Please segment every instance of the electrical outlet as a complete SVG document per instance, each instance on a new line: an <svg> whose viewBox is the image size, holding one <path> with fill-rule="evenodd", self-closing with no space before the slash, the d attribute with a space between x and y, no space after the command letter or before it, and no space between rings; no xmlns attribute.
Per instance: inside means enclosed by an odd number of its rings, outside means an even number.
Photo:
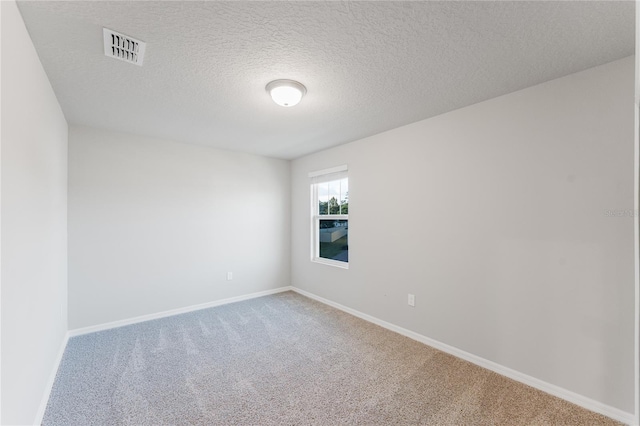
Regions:
<svg viewBox="0 0 640 426"><path fill-rule="evenodd" d="M233 273L231 272L227 272L227 281L231 281L233 278Z"/></svg>
<svg viewBox="0 0 640 426"><path fill-rule="evenodd" d="M414 307L415 307L415 295L411 294L408 294L408 305Z"/></svg>

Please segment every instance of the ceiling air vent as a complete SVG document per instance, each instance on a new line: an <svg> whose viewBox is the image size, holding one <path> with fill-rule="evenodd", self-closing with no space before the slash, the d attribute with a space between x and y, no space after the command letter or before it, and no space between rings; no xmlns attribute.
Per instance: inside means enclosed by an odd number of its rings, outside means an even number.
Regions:
<svg viewBox="0 0 640 426"><path fill-rule="evenodd" d="M142 66L146 43L106 28L103 28L104 42L104 52L106 56L121 60L127 62Z"/></svg>

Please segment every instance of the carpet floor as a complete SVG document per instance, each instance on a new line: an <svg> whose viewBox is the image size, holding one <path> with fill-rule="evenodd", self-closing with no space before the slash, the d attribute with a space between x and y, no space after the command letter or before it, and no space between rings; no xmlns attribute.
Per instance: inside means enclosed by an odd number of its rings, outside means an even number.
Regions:
<svg viewBox="0 0 640 426"><path fill-rule="evenodd" d="M611 425L619 423L537 390L292 292L278 294L76 337L69 340L54 385L43 421L44 425L345 425Z"/></svg>

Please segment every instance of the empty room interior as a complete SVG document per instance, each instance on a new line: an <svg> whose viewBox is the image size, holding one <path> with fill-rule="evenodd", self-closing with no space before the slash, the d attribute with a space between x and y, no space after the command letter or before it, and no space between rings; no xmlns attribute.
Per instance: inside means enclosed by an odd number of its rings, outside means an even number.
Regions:
<svg viewBox="0 0 640 426"><path fill-rule="evenodd" d="M418 2L292 1L238 2L108 1L25 1L1 0L0 291L0 423L4 425L352 424L419 425L638 424L638 123L636 69L636 9L634 1L430 1Z"/></svg>

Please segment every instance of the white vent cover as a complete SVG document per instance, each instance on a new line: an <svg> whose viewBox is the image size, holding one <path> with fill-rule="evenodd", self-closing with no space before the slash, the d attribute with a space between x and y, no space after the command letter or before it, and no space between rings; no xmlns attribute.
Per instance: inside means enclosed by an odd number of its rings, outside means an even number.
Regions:
<svg viewBox="0 0 640 426"><path fill-rule="evenodd" d="M121 60L127 62L142 66L146 43L106 28L103 28L104 42L104 52L106 56Z"/></svg>

